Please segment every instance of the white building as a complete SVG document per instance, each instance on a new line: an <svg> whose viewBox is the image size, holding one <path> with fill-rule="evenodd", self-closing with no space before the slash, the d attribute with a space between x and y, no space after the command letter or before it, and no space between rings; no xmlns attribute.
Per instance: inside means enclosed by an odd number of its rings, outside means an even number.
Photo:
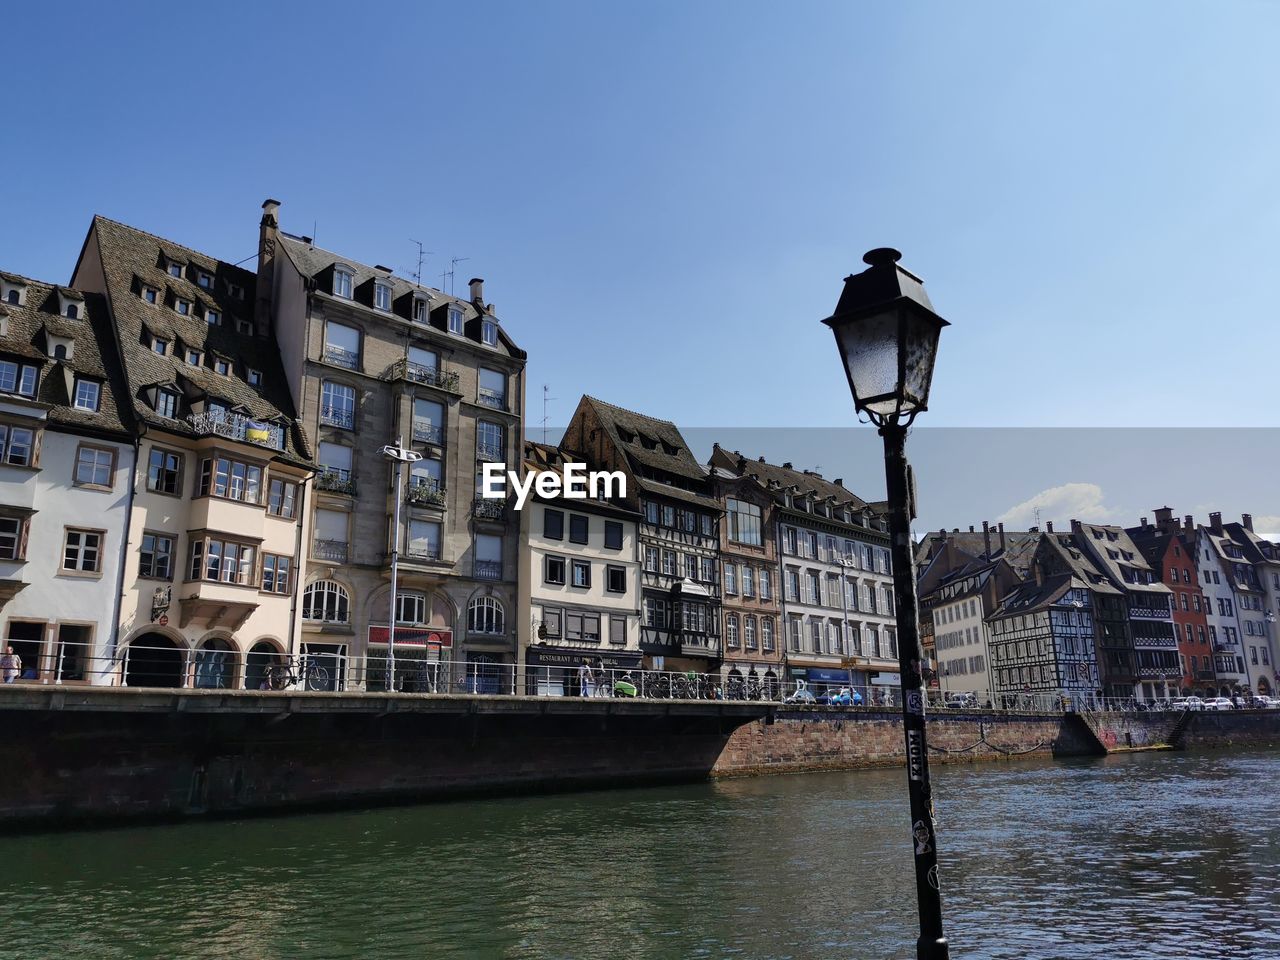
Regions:
<svg viewBox="0 0 1280 960"><path fill-rule="evenodd" d="M107 306L100 297L7 274L0 274L0 614L5 642L21 659L22 679L47 683L105 682L112 673L121 572L134 465L134 448L118 398L118 378L109 365Z"/></svg>

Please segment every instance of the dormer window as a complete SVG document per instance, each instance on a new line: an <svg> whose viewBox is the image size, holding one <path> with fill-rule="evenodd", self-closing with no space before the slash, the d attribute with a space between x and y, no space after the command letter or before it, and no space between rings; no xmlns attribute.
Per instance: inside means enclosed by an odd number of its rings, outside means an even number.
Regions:
<svg viewBox="0 0 1280 960"><path fill-rule="evenodd" d="M353 274L350 269L342 266L335 266L334 270L333 287L332 293L336 296L348 299L352 298L353 278Z"/></svg>
<svg viewBox="0 0 1280 960"><path fill-rule="evenodd" d="M379 282L375 284L375 307L380 310L389 311L391 308L391 298L392 290L389 284Z"/></svg>
<svg viewBox="0 0 1280 960"><path fill-rule="evenodd" d="M419 297L414 299L413 303L412 318L414 322L426 324L428 320L428 302L424 299Z"/></svg>
<svg viewBox="0 0 1280 960"><path fill-rule="evenodd" d="M454 334L461 335L463 332L463 314L461 309L456 307L450 307L448 311L448 331Z"/></svg>
<svg viewBox="0 0 1280 960"><path fill-rule="evenodd" d="M65 306L64 315L70 319L77 319L79 315L79 308L77 304L73 303L69 303Z"/></svg>
<svg viewBox="0 0 1280 960"><path fill-rule="evenodd" d="M491 321L486 320L482 322L482 340L484 344L492 346L497 345L497 324Z"/></svg>
<svg viewBox="0 0 1280 960"><path fill-rule="evenodd" d="M201 270L197 275L197 282L200 287L206 289L212 289L214 284L214 279L212 275Z"/></svg>
<svg viewBox="0 0 1280 960"><path fill-rule="evenodd" d="M247 320L239 319L236 324L238 333L245 335L253 335L253 327L251 322Z"/></svg>
<svg viewBox="0 0 1280 960"><path fill-rule="evenodd" d="M21 297L21 291L17 288L12 288L8 290L5 298L6 302L12 305L19 305Z"/></svg>
<svg viewBox="0 0 1280 960"><path fill-rule="evenodd" d="M228 281L226 284L228 294L237 299L244 300L244 288L237 284Z"/></svg>
<svg viewBox="0 0 1280 960"><path fill-rule="evenodd" d="M221 358L216 358L214 364L214 369L219 375L226 376L230 375L230 363L228 360Z"/></svg>
<svg viewBox="0 0 1280 960"><path fill-rule="evenodd" d="M170 261L167 267L167 271L170 276L177 278L181 278L183 275L183 264L174 261Z"/></svg>
<svg viewBox="0 0 1280 960"><path fill-rule="evenodd" d="M253 387L260 387L262 380L262 372L253 368L246 368L246 380L249 385Z"/></svg>
<svg viewBox="0 0 1280 960"><path fill-rule="evenodd" d="M176 420L178 408L179 397L176 391L169 389L162 389L157 392L155 406L156 412L161 416Z"/></svg>
<svg viewBox="0 0 1280 960"><path fill-rule="evenodd" d="M200 351L195 349L188 349L186 352L186 361L188 365L199 367L202 362L202 355Z"/></svg>
<svg viewBox="0 0 1280 960"><path fill-rule="evenodd" d="M55 360L64 360L68 359L68 349L67 344L59 343L54 346L52 355Z"/></svg>
<svg viewBox="0 0 1280 960"><path fill-rule="evenodd" d="M142 286L141 295L145 302L153 305L159 303L159 292L157 288L146 286Z"/></svg>
<svg viewBox="0 0 1280 960"><path fill-rule="evenodd" d="M98 381L86 378L77 377L75 381L74 407L78 409L93 412L98 412L101 385Z"/></svg>
<svg viewBox="0 0 1280 960"><path fill-rule="evenodd" d="M191 301L179 298L175 302L174 308L177 313L184 316L190 316L192 309L192 305Z"/></svg>
<svg viewBox="0 0 1280 960"><path fill-rule="evenodd" d="M151 344L152 351L161 356L167 355L169 347L169 341L161 338L152 337Z"/></svg>
<svg viewBox="0 0 1280 960"><path fill-rule="evenodd" d="M212 326L219 325L221 320L221 313L216 310L210 309L206 311L205 318L207 323Z"/></svg>
<svg viewBox="0 0 1280 960"><path fill-rule="evenodd" d="M25 396L35 397L38 374L37 368L33 365L19 363L6 360L0 360L0 393L14 393Z"/></svg>

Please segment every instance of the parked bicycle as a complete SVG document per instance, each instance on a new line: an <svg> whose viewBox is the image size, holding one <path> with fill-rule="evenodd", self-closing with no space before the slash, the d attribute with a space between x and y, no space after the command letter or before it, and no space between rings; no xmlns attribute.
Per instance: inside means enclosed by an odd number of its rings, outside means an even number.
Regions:
<svg viewBox="0 0 1280 960"><path fill-rule="evenodd" d="M306 657L286 658L283 662L269 665L264 672L265 689L280 691L295 688L300 682L306 690L329 690L329 670L312 658Z"/></svg>

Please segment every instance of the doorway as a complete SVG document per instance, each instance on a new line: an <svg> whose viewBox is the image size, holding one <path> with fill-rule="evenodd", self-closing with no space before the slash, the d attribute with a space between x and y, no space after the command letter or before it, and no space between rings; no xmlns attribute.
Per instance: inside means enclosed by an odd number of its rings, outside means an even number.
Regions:
<svg viewBox="0 0 1280 960"><path fill-rule="evenodd" d="M127 658L124 679L125 686L133 687L151 687L178 688L183 686L184 660L183 650L173 641L161 634L147 633L132 641L127 648L126 654Z"/></svg>

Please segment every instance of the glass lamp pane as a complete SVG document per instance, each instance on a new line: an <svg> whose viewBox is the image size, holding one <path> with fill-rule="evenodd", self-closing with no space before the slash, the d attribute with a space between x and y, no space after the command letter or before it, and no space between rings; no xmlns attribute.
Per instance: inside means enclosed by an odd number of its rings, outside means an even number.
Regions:
<svg viewBox="0 0 1280 960"><path fill-rule="evenodd" d="M898 314L895 310L848 321L835 329L854 395L855 405L879 412L892 412L896 407L898 389ZM872 398L880 398L880 402L865 403Z"/></svg>
<svg viewBox="0 0 1280 960"><path fill-rule="evenodd" d="M905 375L903 412L909 412L927 405L941 327L933 320L908 311L905 326Z"/></svg>

